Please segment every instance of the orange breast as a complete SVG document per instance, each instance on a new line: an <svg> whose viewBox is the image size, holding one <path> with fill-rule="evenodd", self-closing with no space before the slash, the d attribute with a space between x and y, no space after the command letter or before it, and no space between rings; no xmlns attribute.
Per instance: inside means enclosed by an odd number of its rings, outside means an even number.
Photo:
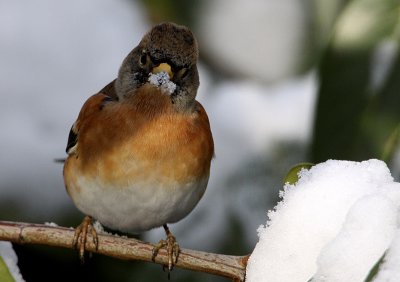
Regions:
<svg viewBox="0 0 400 282"><path fill-rule="evenodd" d="M89 177L98 178L102 181L119 185L126 186L137 181L155 181L169 183L176 182L183 183L208 176L212 157L214 152L213 141L208 118L202 106L196 102L196 111L189 113L182 113L175 110L169 97L154 87L150 86L141 88L130 100L115 102L110 102L100 110L88 115L85 119L80 121L80 127L78 137L77 156L71 156L66 164L66 169L70 166L74 166L78 171Z"/></svg>

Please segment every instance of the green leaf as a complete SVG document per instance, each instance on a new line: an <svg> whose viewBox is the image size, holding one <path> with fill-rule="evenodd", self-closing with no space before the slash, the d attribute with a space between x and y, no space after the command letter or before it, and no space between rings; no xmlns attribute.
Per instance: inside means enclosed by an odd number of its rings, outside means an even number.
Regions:
<svg viewBox="0 0 400 282"><path fill-rule="evenodd" d="M371 282L375 277L379 271L379 268L382 263L383 263L386 253L385 252L382 256L376 263L372 268L369 273L367 277L364 281L365 282Z"/></svg>
<svg viewBox="0 0 400 282"><path fill-rule="evenodd" d="M291 168L287 174L284 179L284 183L295 184L299 179L299 175L298 177L299 172L303 169L309 169L315 164L305 162L304 163L300 163Z"/></svg>
<svg viewBox="0 0 400 282"><path fill-rule="evenodd" d="M0 255L0 281L5 282L15 282L15 281L10 272L2 257Z"/></svg>
<svg viewBox="0 0 400 282"><path fill-rule="evenodd" d="M362 160L372 158L379 158L382 154L385 142L400 121L400 113L398 109L400 104L400 54L399 49L400 35L398 31L400 26L399 13L400 6L398 0L351 0L339 17L331 41L321 61L319 68L320 85L314 127L314 133L311 151L313 161L320 162L330 159Z"/></svg>
<svg viewBox="0 0 400 282"><path fill-rule="evenodd" d="M389 162L390 162L396 150L396 147L399 145L400 141L400 124L399 124L392 133L387 140L384 146L383 151L381 158L384 161L388 163Z"/></svg>

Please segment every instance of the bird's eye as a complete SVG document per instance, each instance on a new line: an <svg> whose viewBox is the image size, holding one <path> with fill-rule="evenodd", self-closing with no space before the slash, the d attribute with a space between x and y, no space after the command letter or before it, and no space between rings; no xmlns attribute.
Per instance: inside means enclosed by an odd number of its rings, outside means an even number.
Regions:
<svg viewBox="0 0 400 282"><path fill-rule="evenodd" d="M188 69L186 68L181 68L183 69L179 70L179 77L182 79L186 77L188 73Z"/></svg>
<svg viewBox="0 0 400 282"><path fill-rule="evenodd" d="M146 53L145 53L141 54L141 55L139 59L139 64L142 66L146 65L147 61L147 57L148 57Z"/></svg>

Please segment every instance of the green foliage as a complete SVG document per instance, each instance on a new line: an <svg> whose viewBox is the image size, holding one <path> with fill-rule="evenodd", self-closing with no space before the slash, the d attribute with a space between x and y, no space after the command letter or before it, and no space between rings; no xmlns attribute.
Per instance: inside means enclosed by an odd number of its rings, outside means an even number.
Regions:
<svg viewBox="0 0 400 282"><path fill-rule="evenodd" d="M396 148L400 142L400 123L395 129L388 139L384 146L382 155L381 159L387 162L389 162L391 159L394 153Z"/></svg>
<svg viewBox="0 0 400 282"><path fill-rule="evenodd" d="M284 179L284 183L295 184L299 179L299 172L303 169L309 169L315 164L305 162L304 163L300 163L292 167L286 175Z"/></svg>
<svg viewBox="0 0 400 282"><path fill-rule="evenodd" d="M312 158L316 163L332 158L338 159L359 160L382 157L384 145L400 121L400 97L399 93L400 85L400 60L398 44L400 40L399 27L399 2L395 0L354 0L349 3L339 17L330 43L322 58L319 68L320 83L312 148Z"/></svg>
<svg viewBox="0 0 400 282"><path fill-rule="evenodd" d="M12 276L9 271L7 266L4 261L2 257L0 255L0 281L5 282L15 282L14 278Z"/></svg>
<svg viewBox="0 0 400 282"><path fill-rule="evenodd" d="M369 282L373 281L373 280L377 274L378 274L380 265L384 262L384 260L386 253L385 253L377 262L372 268L369 273L366 279L365 278L365 282Z"/></svg>

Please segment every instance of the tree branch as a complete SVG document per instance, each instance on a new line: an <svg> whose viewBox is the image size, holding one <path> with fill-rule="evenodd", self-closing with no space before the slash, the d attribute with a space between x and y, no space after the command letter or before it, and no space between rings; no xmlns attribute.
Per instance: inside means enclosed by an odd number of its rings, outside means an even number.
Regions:
<svg viewBox="0 0 400 282"><path fill-rule="evenodd" d="M72 244L75 230L71 228L47 226L47 225L0 221L0 240L9 241L20 244L33 244L46 245L74 249ZM233 256L210 253L186 249L181 249L176 267L191 270L213 274L233 279L235 281L244 281L247 262L249 256ZM110 235L98 234L98 249L96 250L92 241L89 237L86 244L86 250L90 252L96 253L124 260L138 260L152 262L152 255L153 245L133 238L127 238ZM165 249L161 249L155 259L155 263L164 265L168 265L168 257Z"/></svg>

